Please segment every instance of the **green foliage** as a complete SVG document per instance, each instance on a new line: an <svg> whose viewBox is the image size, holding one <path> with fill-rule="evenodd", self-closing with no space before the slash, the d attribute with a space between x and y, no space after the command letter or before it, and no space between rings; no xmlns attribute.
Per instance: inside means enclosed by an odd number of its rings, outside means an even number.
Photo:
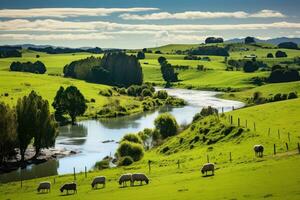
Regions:
<svg viewBox="0 0 300 200"><path fill-rule="evenodd" d="M142 145L137 143L127 142L129 141L123 141L125 142L121 142L117 150L117 153L119 158L127 156L130 156L134 161L138 161L142 158L144 154L144 150Z"/></svg>
<svg viewBox="0 0 300 200"><path fill-rule="evenodd" d="M108 159L103 159L103 160L96 162L95 167L96 169L101 170L105 169L110 168L109 161Z"/></svg>
<svg viewBox="0 0 300 200"><path fill-rule="evenodd" d="M119 159L118 166L127 166L131 165L134 161L133 160L130 156L125 156L123 157L122 157Z"/></svg>
<svg viewBox="0 0 300 200"><path fill-rule="evenodd" d="M0 58L4 58L17 57L22 57L22 55L20 51L22 49L21 47L5 46L0 46Z"/></svg>
<svg viewBox="0 0 300 200"><path fill-rule="evenodd" d="M141 66L138 60L135 56L129 56L124 53L118 52L120 53L106 53L102 59L93 57L88 58L77 61L74 61L68 65L64 66L64 73L66 77L71 77L89 81L93 82L127 87L134 84L141 85L143 81L143 75Z"/></svg>
<svg viewBox="0 0 300 200"><path fill-rule="evenodd" d="M168 98L168 93L164 90L160 90L156 92L155 91L154 98L163 99L163 100Z"/></svg>
<svg viewBox="0 0 300 200"><path fill-rule="evenodd" d="M131 85L131 86L127 88L127 94L130 96L143 96L142 92L146 89L145 94L147 94L147 92L149 96L151 91L151 94L155 91L154 87L152 85L148 84L144 84L140 86L138 85Z"/></svg>
<svg viewBox="0 0 300 200"><path fill-rule="evenodd" d="M256 38L252 37L249 36L245 38L245 44L250 44L255 43L255 39Z"/></svg>
<svg viewBox="0 0 300 200"><path fill-rule="evenodd" d="M218 115L218 111L217 109L210 106L202 108L202 110L193 117L193 122L198 121L196 120L202 119L208 116L213 115Z"/></svg>
<svg viewBox="0 0 300 200"><path fill-rule="evenodd" d="M223 43L224 42L223 38L209 37L205 39L205 44L216 43Z"/></svg>
<svg viewBox="0 0 300 200"><path fill-rule="evenodd" d="M202 46L198 47L199 48L189 50L188 54L193 55L206 55L223 56L229 56L229 54L227 50L225 48L216 46Z"/></svg>
<svg viewBox="0 0 300 200"><path fill-rule="evenodd" d="M182 106L186 105L186 102L182 99L176 97L170 96L166 99L165 105L166 103L166 105L177 106Z"/></svg>
<svg viewBox="0 0 300 200"><path fill-rule="evenodd" d="M268 53L267 56L267 58L274 58L273 54L272 53Z"/></svg>
<svg viewBox="0 0 300 200"><path fill-rule="evenodd" d="M286 52L278 50L277 52L276 50L275 56L276 58L280 58L287 57L287 56Z"/></svg>
<svg viewBox="0 0 300 200"><path fill-rule="evenodd" d="M54 99L54 101L52 105L56 111L57 112L62 115L62 114L67 113L71 118L72 123L74 124L76 120L76 117L84 114L87 108L86 102L84 97L80 91L74 86L70 86L65 89L62 87L59 89ZM57 116L56 119L58 119Z"/></svg>
<svg viewBox="0 0 300 200"><path fill-rule="evenodd" d="M145 59L145 53L140 51L137 53L137 59L141 60L139 59Z"/></svg>
<svg viewBox="0 0 300 200"><path fill-rule="evenodd" d="M161 71L163 78L167 83L172 82L174 82L178 81L178 73L175 73L174 67L169 63L167 61L164 57L159 57L158 60L159 64L160 62Z"/></svg>
<svg viewBox="0 0 300 200"><path fill-rule="evenodd" d="M143 98L144 97L152 97L153 95L153 93L148 89L143 89L141 94Z"/></svg>
<svg viewBox="0 0 300 200"><path fill-rule="evenodd" d="M126 141L135 143L142 144L142 141L140 137L136 134L130 133L132 134L128 134L124 135L120 142L122 142Z"/></svg>
<svg viewBox="0 0 300 200"><path fill-rule="evenodd" d="M99 91L99 94L103 96L109 97L113 95L113 93L111 89L103 89Z"/></svg>
<svg viewBox="0 0 300 200"><path fill-rule="evenodd" d="M284 68L279 68L279 67L274 70L273 70L268 78L268 82L272 83L287 82L296 81L300 80L300 76L298 71L294 69Z"/></svg>
<svg viewBox="0 0 300 200"><path fill-rule="evenodd" d="M178 133L178 128L179 128L176 120L172 115L168 113L165 113L160 115L154 120L155 127L158 131L162 137L162 138L166 138L172 136L173 136Z"/></svg>
<svg viewBox="0 0 300 200"><path fill-rule="evenodd" d="M292 42L283 42L279 44L278 43L278 48L295 49L298 49L298 45L296 43Z"/></svg>
<svg viewBox="0 0 300 200"><path fill-rule="evenodd" d="M106 104L99 110L97 114L101 116L99 117L114 117L127 115L129 114L127 108L123 106L120 104L120 100L116 99L114 100L113 100L107 104Z"/></svg>
<svg viewBox="0 0 300 200"><path fill-rule="evenodd" d="M10 66L10 70L13 71L17 71L28 72L32 73L43 74L47 71L45 66L41 61L37 61L33 63L29 62L22 63L20 62L12 62Z"/></svg>
<svg viewBox="0 0 300 200"><path fill-rule="evenodd" d="M14 149L16 147L17 143L16 138L17 140L17 120L15 110L10 108L10 107L2 102L0 102L0 139L0 165L7 159L13 155L15 154Z"/></svg>

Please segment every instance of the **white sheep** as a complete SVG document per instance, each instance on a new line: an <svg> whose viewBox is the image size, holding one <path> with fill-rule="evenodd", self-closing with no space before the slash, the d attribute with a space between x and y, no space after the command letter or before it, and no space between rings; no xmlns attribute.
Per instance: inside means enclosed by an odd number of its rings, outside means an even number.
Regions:
<svg viewBox="0 0 300 200"><path fill-rule="evenodd" d="M123 187L128 185L127 184L128 180L130 183L131 181L132 174L124 174L120 176L119 181L119 185L123 184L122 185Z"/></svg>
<svg viewBox="0 0 300 200"><path fill-rule="evenodd" d="M50 192L51 187L51 183L49 182L40 182L38 187L37 190L38 192L43 191Z"/></svg>
<svg viewBox="0 0 300 200"><path fill-rule="evenodd" d="M205 164L204 164L201 170L202 174L204 174L205 172L206 176L208 171L209 171L213 172L212 173L213 176L214 174L215 165L212 163L207 163Z"/></svg>
<svg viewBox="0 0 300 200"><path fill-rule="evenodd" d="M142 185L143 180L147 185L149 183L149 179L148 178L145 174L139 173L134 173L136 174L132 174L131 183L132 186L134 186L134 182L136 181L140 181L140 185Z"/></svg>
<svg viewBox="0 0 300 200"><path fill-rule="evenodd" d="M264 148L263 145L254 145L254 147L253 148L256 156L262 157L263 155Z"/></svg>
<svg viewBox="0 0 300 200"><path fill-rule="evenodd" d="M102 176L99 176L94 178L92 183L91 184L92 188L95 188L96 186L96 189L98 184L102 184L102 185L104 189L106 182L106 177Z"/></svg>

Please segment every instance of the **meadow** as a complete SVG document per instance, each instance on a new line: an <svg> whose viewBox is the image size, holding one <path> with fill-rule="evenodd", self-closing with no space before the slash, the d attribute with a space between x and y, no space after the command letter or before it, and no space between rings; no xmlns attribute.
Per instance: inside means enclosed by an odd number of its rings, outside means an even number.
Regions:
<svg viewBox="0 0 300 200"><path fill-rule="evenodd" d="M300 199L299 187L300 179L300 153L298 147L300 136L300 98L295 99L269 103L238 109L219 116L217 119L210 117L194 122L186 129L177 135L166 139L163 144L151 150L146 152L142 160L127 167L119 167L110 169L90 171L85 179L84 173L77 174L78 193L74 195L64 195L59 192L59 187L66 182L73 181L73 175L54 176L23 181L21 189L20 182L13 182L5 184L0 184L0 199L85 199L161 199L287 199ZM17 99L27 94L34 89L51 103L57 90L61 86L75 85L80 89L87 99L95 98L96 102L89 105L86 117L92 116L95 111L114 99L119 99L122 105L141 104L131 97L114 95L110 97L105 97L98 94L100 90L108 90L110 86L88 83L84 81L56 76L61 74L64 66L72 61L92 55L84 53L50 55L38 52L24 51L23 58L12 58L0 59L0 100L12 105L16 104ZM191 67L186 70L178 70L180 82L173 85L177 87L208 90L232 88L238 92L227 92L221 97L245 101L252 97L254 92L261 92L263 97L270 97L278 93L300 92L300 82L266 84L261 86L255 85L249 80L254 77L267 77L270 71L259 71L252 73L245 73L241 71L226 71L225 57L209 56L212 61L184 60L184 55L173 55L174 51L195 48L199 45L174 45L152 48L153 51L160 50L163 54L146 53L146 58L140 61L143 68L144 81L164 85L158 61L158 56L164 56L172 65L187 65ZM261 46L245 45L236 45L236 50L230 51L230 58L239 59L246 55L253 54L257 55L257 59L271 65L284 61L291 61L295 57L300 55L300 50L286 50L288 58L266 58L267 52L275 53L278 49L271 45L259 44ZM11 72L7 69L12 61L34 61L39 60L45 63L48 70L46 74L41 75L18 72ZM146 173L150 178L150 185L120 188L117 182L119 175L130 172L139 172ZM208 144L194 139L202 136L199 131L201 127L209 128L211 140L219 137L219 132L213 132L221 127L232 127L232 132L214 143ZM108 182L105 188L97 190L92 190L90 184L93 177L103 175L107 177ZM209 160L216 164L215 176L203 177L200 171L200 167ZM36 189L39 181L52 181L53 187L49 194L37 194ZM262 144L265 148L265 156L261 158L255 157L253 149L254 144ZM210 70L200 71L196 69L197 65L203 65ZM148 166L148 160L152 161L150 172ZM274 154L274 143L276 147L276 154ZM239 50L246 47L248 51ZM38 53L41 58L35 58ZM233 120L232 125L230 121L231 116ZM4 93L10 94L5 97Z"/></svg>

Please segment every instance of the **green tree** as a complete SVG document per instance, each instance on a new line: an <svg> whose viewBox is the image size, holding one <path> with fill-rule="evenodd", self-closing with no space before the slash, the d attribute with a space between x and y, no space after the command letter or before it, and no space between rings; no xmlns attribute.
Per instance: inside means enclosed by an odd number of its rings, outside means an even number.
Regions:
<svg viewBox="0 0 300 200"><path fill-rule="evenodd" d="M132 134L128 134L124 135L122 139L121 138L121 142L126 141L127 141L135 143L141 144L143 143L140 137L136 134L130 133Z"/></svg>
<svg viewBox="0 0 300 200"><path fill-rule="evenodd" d="M140 51L137 53L137 59L145 59L145 53Z"/></svg>
<svg viewBox="0 0 300 200"><path fill-rule="evenodd" d="M119 158L127 156L130 156L134 161L138 161L139 160L143 157L144 153L144 150L142 145L141 144L125 141L123 142L121 142L117 150L117 153Z"/></svg>
<svg viewBox="0 0 300 200"><path fill-rule="evenodd" d="M172 115L168 113L165 113L160 115L154 120L155 128L159 131L160 135L164 138L168 138L166 137L172 136L176 134L178 130L178 126L179 127L176 120Z"/></svg>
<svg viewBox="0 0 300 200"><path fill-rule="evenodd" d="M63 108L68 114L71 118L72 124L75 124L76 118L76 117L84 114L87 108L86 102L84 97L82 93L74 86L70 86L64 91L63 100Z"/></svg>
<svg viewBox="0 0 300 200"><path fill-rule="evenodd" d="M4 162L6 158L15 153L14 150L16 144L17 132L16 134L17 126L17 122L15 110L10 108L9 106L1 102L0 105L0 139L0 164Z"/></svg>
<svg viewBox="0 0 300 200"><path fill-rule="evenodd" d="M66 121L66 118L63 116L66 112L64 105L64 91L65 91L63 87L61 86L57 92L53 102L52 105L55 110L54 116L55 116L56 121L63 123Z"/></svg>

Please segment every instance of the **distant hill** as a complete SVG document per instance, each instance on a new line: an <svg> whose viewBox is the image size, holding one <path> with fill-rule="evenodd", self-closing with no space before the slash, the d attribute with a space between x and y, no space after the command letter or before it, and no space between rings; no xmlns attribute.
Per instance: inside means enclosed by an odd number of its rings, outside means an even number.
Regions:
<svg viewBox="0 0 300 200"><path fill-rule="evenodd" d="M266 40L262 40L255 38L256 42L263 43L267 43L277 45L280 43L285 42L293 42L299 44L300 44L300 38L291 38L285 37L281 37L279 38L274 38ZM244 38L240 39L241 38L233 38L235 39L231 39L224 42L229 43L242 43L244 42Z"/></svg>

